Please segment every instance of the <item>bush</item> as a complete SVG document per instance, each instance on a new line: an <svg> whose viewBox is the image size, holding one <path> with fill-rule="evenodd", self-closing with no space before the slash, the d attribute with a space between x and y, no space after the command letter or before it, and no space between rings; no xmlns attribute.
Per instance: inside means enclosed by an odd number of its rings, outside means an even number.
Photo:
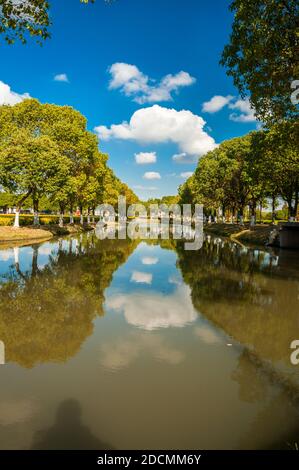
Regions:
<svg viewBox="0 0 299 470"><path fill-rule="evenodd" d="M55 215L39 215L39 221L40 225L59 225L59 216ZM15 215L13 214L0 214L0 226L13 226ZM33 225L33 215L29 214L20 214L20 226L28 226ZM63 219L63 224L70 224L70 217L66 215ZM80 216L74 216L74 224L80 224ZM99 220L98 216L95 217L95 223ZM86 223L87 218L84 215L84 222ZM92 221L92 215L91 218Z"/></svg>
<svg viewBox="0 0 299 470"><path fill-rule="evenodd" d="M2 214L0 216L0 226L12 226L13 224L14 219L14 215L10 215Z"/></svg>

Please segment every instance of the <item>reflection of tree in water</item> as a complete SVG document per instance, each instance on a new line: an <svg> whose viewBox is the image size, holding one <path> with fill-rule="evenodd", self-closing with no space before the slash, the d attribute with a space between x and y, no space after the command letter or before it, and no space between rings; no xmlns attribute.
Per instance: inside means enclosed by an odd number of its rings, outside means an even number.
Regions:
<svg viewBox="0 0 299 470"><path fill-rule="evenodd" d="M70 399L61 403L57 410L56 420L54 424L51 428L37 432L33 439L32 449L37 450L112 450L111 446L95 437L88 428L82 423L81 416L81 408L79 403L76 400Z"/></svg>
<svg viewBox="0 0 299 470"><path fill-rule="evenodd" d="M238 449L250 449L255 448L258 441L260 449L295 449L295 444L299 442L299 430L298 426L299 416L298 406L285 391L282 387L278 387L270 396L266 403L257 414L251 425L249 430L241 439L238 445Z"/></svg>
<svg viewBox="0 0 299 470"><path fill-rule="evenodd" d="M191 288L192 301L196 309L215 324L239 342L252 348L259 357L273 361L283 360L285 364L290 365L290 343L299 333L299 288L298 269L293 271L294 277L285 274L284 270L279 265L271 265L271 259L268 253L255 250L247 250L229 243L214 243L213 239L209 242L205 242L203 248L197 252L184 251L182 243L177 243L178 265L182 273L184 280Z"/></svg>
<svg viewBox="0 0 299 470"><path fill-rule="evenodd" d="M22 273L20 265L16 265L16 271L20 274L13 273L0 287L0 337L6 346L6 360L31 368L36 363L52 361L64 361L73 356L79 349L84 340L92 333L94 316L103 314L104 291L110 284L113 274L132 252L136 244L123 240L111 240L99 241L93 237L81 239L76 250L58 250L57 256L50 256L48 264L40 271L37 266L37 247L33 250L32 267L30 273Z"/></svg>
<svg viewBox="0 0 299 470"><path fill-rule="evenodd" d="M258 368L256 363L252 360L252 356L247 350L243 350L241 354L238 359L238 364L237 368L233 371L232 375L232 379L239 384L239 396L240 400L244 402L253 403L261 401L267 394L269 386L269 382L263 372L262 368Z"/></svg>

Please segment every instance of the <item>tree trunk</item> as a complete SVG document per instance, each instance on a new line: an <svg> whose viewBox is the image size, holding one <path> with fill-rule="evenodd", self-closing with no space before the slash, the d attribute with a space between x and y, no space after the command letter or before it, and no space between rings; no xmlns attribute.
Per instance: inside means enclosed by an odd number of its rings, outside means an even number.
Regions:
<svg viewBox="0 0 299 470"><path fill-rule="evenodd" d="M39 201L34 196L33 203L34 216L33 225L35 226L39 225Z"/></svg>
<svg viewBox="0 0 299 470"><path fill-rule="evenodd" d="M250 206L250 215L251 213L250 222L250 226L253 227L255 226L256 218L256 203L257 202L253 201Z"/></svg>
<svg viewBox="0 0 299 470"><path fill-rule="evenodd" d="M84 223L83 208L82 206L79 207L80 211L80 224L83 225Z"/></svg>
<svg viewBox="0 0 299 470"><path fill-rule="evenodd" d="M296 214L295 209L292 204L292 199L290 199L287 201L288 205L288 219L290 222L294 222L295 220L295 218Z"/></svg>
<svg viewBox="0 0 299 470"><path fill-rule="evenodd" d="M275 221L275 211L276 199L275 195L272 195L272 223L276 222Z"/></svg>
<svg viewBox="0 0 299 470"><path fill-rule="evenodd" d="M70 224L74 224L73 208L71 205L70 210L70 215L69 213L70 219Z"/></svg>
<svg viewBox="0 0 299 470"><path fill-rule="evenodd" d="M87 218L87 224L90 224L90 210L88 207Z"/></svg>
<svg viewBox="0 0 299 470"><path fill-rule="evenodd" d="M59 222L59 227L63 227L64 223L64 206L60 205L60 209Z"/></svg>

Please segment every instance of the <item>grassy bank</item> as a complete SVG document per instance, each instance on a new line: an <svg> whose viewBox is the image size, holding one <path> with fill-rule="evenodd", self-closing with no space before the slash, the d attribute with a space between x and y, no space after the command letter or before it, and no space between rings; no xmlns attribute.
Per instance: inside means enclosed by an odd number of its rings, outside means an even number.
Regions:
<svg viewBox="0 0 299 470"><path fill-rule="evenodd" d="M79 225L66 225L63 227L59 227L58 225L38 226L36 227L32 226L16 228L9 226L0 226L0 244L8 242L21 242L28 241L32 242L51 239L54 236L59 236L71 234L75 233L79 233L87 231L92 230L92 227L87 224L83 226Z"/></svg>
<svg viewBox="0 0 299 470"><path fill-rule="evenodd" d="M233 224L211 224L204 227L205 232L224 237L229 238L233 240L254 245L265 246L268 242L271 231L278 226L270 225L257 225L252 228L250 228L248 224L243 225Z"/></svg>

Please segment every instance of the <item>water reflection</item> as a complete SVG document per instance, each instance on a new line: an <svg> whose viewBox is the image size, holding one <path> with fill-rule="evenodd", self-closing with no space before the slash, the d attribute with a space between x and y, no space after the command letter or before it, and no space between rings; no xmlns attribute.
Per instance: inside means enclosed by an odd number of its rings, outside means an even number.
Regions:
<svg viewBox="0 0 299 470"><path fill-rule="evenodd" d="M37 363L53 361L64 362L78 351L82 343L93 332L93 321L97 315L103 315L104 290L110 285L113 274L134 249L133 243L125 241L103 242L100 247L95 238L80 238L76 240L59 240L58 242L24 249L14 248L15 262L3 275L5 281L0 287L0 336L6 347L6 362L12 361L30 368Z"/></svg>
<svg viewBox="0 0 299 470"><path fill-rule="evenodd" d="M297 427L299 415L299 369L290 364L290 342L299 336L299 265L297 252L248 249L238 244L207 236L199 252L185 251L183 240L100 240L92 233L84 235L23 247L0 250L0 340L5 345L6 365L0 368L1 380L0 399L0 447L46 449L73 448L154 448L158 449L239 448L264 448L284 446L298 438Z"/></svg>
<svg viewBox="0 0 299 470"><path fill-rule="evenodd" d="M113 449L110 445L100 440L92 434L88 427L83 424L81 416L82 414L81 407L78 401L71 399L67 399L58 406L55 422L53 426L47 429L37 432L34 438L32 449L37 450L78 450L82 449L87 450L109 450Z"/></svg>
<svg viewBox="0 0 299 470"><path fill-rule="evenodd" d="M289 253L282 250L277 254L260 250L246 249L230 243L215 239L207 239L201 251L196 253L189 253L183 250L182 245L177 244L177 250L179 258L178 264L185 282L190 286L193 305L203 315L240 343L249 347L261 359L277 363L281 361L288 367L292 379L297 380L298 375L290 364L290 344L293 339L299 337L299 260L297 252ZM285 267L285 258L289 261Z"/></svg>

